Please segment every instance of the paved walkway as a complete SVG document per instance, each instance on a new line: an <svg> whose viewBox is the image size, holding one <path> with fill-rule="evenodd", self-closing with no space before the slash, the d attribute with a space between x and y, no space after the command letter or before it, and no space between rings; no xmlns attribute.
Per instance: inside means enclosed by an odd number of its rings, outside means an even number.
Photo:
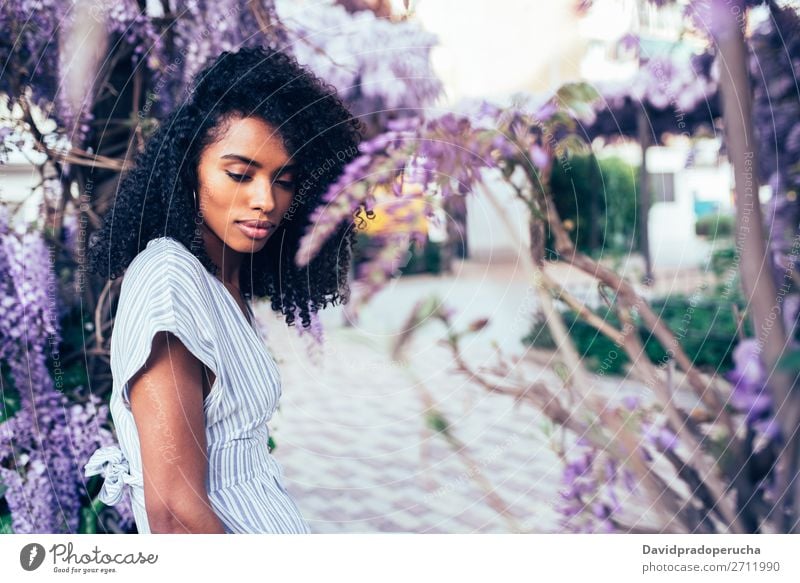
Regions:
<svg viewBox="0 0 800 583"><path fill-rule="evenodd" d="M270 426L278 446L274 452L286 469L287 484L315 532L385 532L448 533L559 532L558 515L553 506L558 499L561 465L543 433L544 419L530 404L515 405L512 398L488 393L453 371L449 350L439 343L444 327L434 322L420 330L409 350L413 369L391 361L388 348L417 299L434 292L459 310L459 322L466 323L481 317L491 317L491 325L464 344L472 366L496 364L498 350L521 352L520 338L528 332L533 295L514 264L488 266L465 261L448 277L418 276L397 280L362 311L358 327L345 327L341 308L328 309L323 316L326 338L323 348L309 351L310 341L288 328L263 305L257 310L283 375L283 398ZM454 428L453 433L466 447L460 451L426 426L425 390Z"/></svg>

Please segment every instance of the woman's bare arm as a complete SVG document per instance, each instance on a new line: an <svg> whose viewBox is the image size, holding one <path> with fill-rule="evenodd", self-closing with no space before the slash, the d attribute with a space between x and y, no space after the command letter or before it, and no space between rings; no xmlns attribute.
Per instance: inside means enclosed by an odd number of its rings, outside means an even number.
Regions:
<svg viewBox="0 0 800 583"><path fill-rule="evenodd" d="M206 488L208 466L203 405L202 364L174 334L160 331L154 338L151 353L145 366L132 378L129 391L131 408L139 435L143 469L145 505L151 532L156 533L225 533L223 525L211 507Z"/></svg>

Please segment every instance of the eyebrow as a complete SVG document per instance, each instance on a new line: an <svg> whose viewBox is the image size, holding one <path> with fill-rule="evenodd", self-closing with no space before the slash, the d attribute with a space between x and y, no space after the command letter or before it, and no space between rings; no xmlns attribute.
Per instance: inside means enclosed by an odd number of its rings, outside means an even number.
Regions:
<svg viewBox="0 0 800 583"><path fill-rule="evenodd" d="M256 161L235 153L232 153L221 156L221 159L233 159L257 168L263 168L262 164ZM284 172L296 170L299 166L297 163L289 163L279 168L279 174L283 174Z"/></svg>

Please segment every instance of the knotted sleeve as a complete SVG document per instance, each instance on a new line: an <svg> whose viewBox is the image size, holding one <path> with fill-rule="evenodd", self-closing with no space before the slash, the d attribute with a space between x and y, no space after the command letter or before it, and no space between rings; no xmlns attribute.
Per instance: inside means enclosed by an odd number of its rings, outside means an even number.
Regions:
<svg viewBox="0 0 800 583"><path fill-rule="evenodd" d="M106 505L115 505L120 503L127 487L135 486L143 487L143 477L137 472L132 472L128 462L119 446L113 445L96 449L84 467L84 474L87 478L101 473L104 478L104 483L97 498Z"/></svg>

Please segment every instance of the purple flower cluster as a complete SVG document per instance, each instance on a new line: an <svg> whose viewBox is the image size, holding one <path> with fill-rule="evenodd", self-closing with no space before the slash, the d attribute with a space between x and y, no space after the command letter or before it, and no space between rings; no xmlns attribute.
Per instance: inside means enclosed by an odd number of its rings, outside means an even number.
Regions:
<svg viewBox="0 0 800 583"><path fill-rule="evenodd" d="M793 336L798 316L798 287L791 276L798 268L798 257L796 251L796 238L800 229L800 198L796 195L800 187L800 168L796 162L800 157L800 103L797 86L797 75L800 70L800 14L795 6L788 2L784 7L772 6L770 17L763 19L753 30L748 43L752 48L750 59L750 72L753 85L753 125L757 135L759 169L762 182L770 186L773 195L764 212L776 271L775 276L777 288L789 289L787 300L793 296L795 303L784 302L783 309L789 336Z"/></svg>
<svg viewBox="0 0 800 583"><path fill-rule="evenodd" d="M760 349L755 339L746 339L739 342L733 353L734 369L728 373L727 378L733 385L731 403L736 410L745 415L745 421L747 425L758 433L772 440L780 439L780 430L772 414L772 399L766 386L767 372L760 358Z"/></svg>
<svg viewBox="0 0 800 583"><path fill-rule="evenodd" d="M299 266L307 265L329 237L346 221L352 221L357 229L365 224L363 216L374 211L384 214L398 227L397 231L374 238L381 248L359 267L357 279L367 297L375 293L397 273L399 264L407 252L409 240L425 243L426 239L425 221L433 216L438 205L449 196L465 196L473 192L487 170L511 171L518 164L539 173L552 165L552 153L545 147L543 124L555 120L557 109L551 100L532 110L505 110L486 104L474 116L449 113L432 119L406 118L391 123L388 130L361 144L359 156L346 166L342 174L323 196L323 201L312 213L309 227L301 242L295 260ZM408 190L425 199L425 203L408 213Z"/></svg>
<svg viewBox="0 0 800 583"><path fill-rule="evenodd" d="M0 479L7 487L5 498L12 515L12 527L15 533L74 533L78 531L81 503L81 493L86 489L80 477L80 466L98 446L113 443L113 435L104 427L108 421L108 408L99 404L99 398L92 396L86 405L69 404L64 396L50 389L40 391L34 406L25 406L15 415L0 425ZM123 508L121 523L133 524L131 508Z"/></svg>
<svg viewBox="0 0 800 583"><path fill-rule="evenodd" d="M79 526L81 503L81 466L96 447L110 442L112 435L101 428L107 424L108 407L98 407L98 400L92 397L85 405L73 404L58 390L47 366L49 354L58 348L60 341L58 332L55 284L48 247L36 232L9 233L6 211L0 213L0 345L0 358L8 364L14 386L20 397L20 410L0 425L0 479L7 487L4 496L12 514L12 528L17 533L75 533Z"/></svg>
<svg viewBox="0 0 800 583"><path fill-rule="evenodd" d="M611 452L600 448L584 435L577 439L574 447L567 453L561 481L565 488L560 492L561 498L557 507L562 516L562 526L566 531L583 533L606 532L615 532L619 530L615 520L623 509L626 499L637 492L637 482L634 474ZM678 437L667 425L652 418L652 412L643 407L641 399L635 395L629 395L622 398L616 410L627 419L625 431L635 431L638 437L635 454L648 465L655 460L651 451L674 453L679 443Z"/></svg>
<svg viewBox="0 0 800 583"><path fill-rule="evenodd" d="M263 30L244 0L223 0L213 3L197 0L181 3L174 14L165 17L159 3L148 3L144 9L134 0L121 0L116 2L99 3L88 9L90 17L104 23L114 52L127 57L134 69L148 71L147 86L152 89L146 109L156 115L163 115L171 109L191 78L209 59L223 50L233 49L239 44L263 42ZM0 81L0 91L15 99L21 96L26 86L30 88L35 103L45 108L53 104L52 113L61 128L67 131L76 145L82 142L89 130L89 123L93 118L89 95L78 112L62 92L68 87L63 78L69 55L59 55L59 41L75 23L78 8L70 2L19 0L9 0L0 6L0 28L9 42L0 43L0 60L5 66ZM259 2L265 10L274 11L271 0Z"/></svg>
<svg viewBox="0 0 800 583"><path fill-rule="evenodd" d="M575 448L568 453L561 480L564 487L560 492L560 500L557 506L562 518L562 526L565 531L583 533L611 533L617 530L612 518L622 509L618 491L620 485L630 493L635 491L636 486L632 473L619 465L618 461L607 455L601 455L597 448L581 444L586 444L586 440L579 440Z"/></svg>
<svg viewBox="0 0 800 583"><path fill-rule="evenodd" d="M659 451L674 451L678 444L678 436L667 426L654 423L647 423L643 425L644 432L644 436L647 442L654 448ZM645 460L649 458L648 450L643 450L645 456Z"/></svg>
<svg viewBox="0 0 800 583"><path fill-rule="evenodd" d="M656 110L666 110L682 112L689 112L704 106L709 98L717 92L719 75L717 66L712 66L707 73L698 67L700 60L693 58L668 54L656 56L648 60L630 80L598 83L597 88L604 98L603 106L614 109L626 106L626 98L632 99L634 103L644 103Z"/></svg>
<svg viewBox="0 0 800 583"><path fill-rule="evenodd" d="M279 0L276 4L277 13L285 24L291 37L292 50L299 62L336 87L341 97L349 103L356 115L384 112L402 116L403 110L415 111L433 102L442 92L442 84L431 67L430 52L437 43L435 35L425 31L413 19L397 22L378 17L368 10L351 13L335 3L298 3L291 0Z"/></svg>
<svg viewBox="0 0 800 583"><path fill-rule="evenodd" d="M311 215L311 226L301 242L296 259L299 265L307 264L328 237L332 235L341 223L354 215L363 206L368 212L375 205L375 193L390 193L397 197L403 196L402 182L411 180L424 192L436 193L442 197L467 194L481 178L480 173L482 168L497 166L494 153L498 143L497 132L473 128L468 117L449 114L423 122L417 119L407 119L393 124L392 129L360 144L360 155L346 166L342 174L323 196L323 202ZM432 214L429 207L426 214Z"/></svg>
<svg viewBox="0 0 800 583"><path fill-rule="evenodd" d="M4 41L0 43L0 61L3 65L3 73L0 77L0 93L5 93L12 99L19 98L28 86L34 103L43 106L54 101L58 85L58 29L67 16L72 3L55 0L9 0L0 4L0 28L3 32Z"/></svg>
<svg viewBox="0 0 800 583"><path fill-rule="evenodd" d="M34 352L43 349L48 342L55 347L60 341L57 329L58 300L53 273L53 263L50 250L38 232L25 232L15 236L4 236L2 240L9 276L13 290L2 300L3 304L17 303L12 309L16 310L19 317L15 328L5 329L16 337L27 335L37 340L31 342Z"/></svg>
<svg viewBox="0 0 800 583"><path fill-rule="evenodd" d="M122 41L132 48L132 63L135 67L144 55L147 60L145 61L149 69L157 70L162 64L159 59L164 41L147 10L140 9L138 3L133 0L119 0L107 5L106 22L108 32L113 35L118 35Z"/></svg>

